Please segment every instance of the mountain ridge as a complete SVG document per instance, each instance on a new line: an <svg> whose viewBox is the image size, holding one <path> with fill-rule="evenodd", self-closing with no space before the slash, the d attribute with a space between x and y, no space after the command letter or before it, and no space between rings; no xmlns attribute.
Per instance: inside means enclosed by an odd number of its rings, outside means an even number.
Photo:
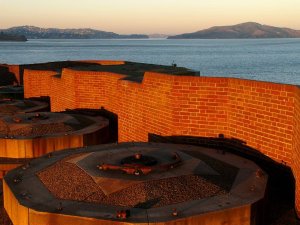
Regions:
<svg viewBox="0 0 300 225"><path fill-rule="evenodd" d="M0 32L5 32L14 35L23 35L27 37L25 38L32 39L132 39L150 38L146 35L142 34L137 34L123 35L112 32L108 32L89 28L65 29L55 28L42 28L34 26L30 26L26 25L27 26L21 26L13 27L5 29L0 29Z"/></svg>
<svg viewBox="0 0 300 225"><path fill-rule="evenodd" d="M186 33L172 36L169 36L168 39L231 39L238 38L236 39L257 38L300 38L300 30L295 30L288 28L283 28L260 24L255 22L247 22L239 24L226 26L214 26L209 28L194 32L190 33Z"/></svg>

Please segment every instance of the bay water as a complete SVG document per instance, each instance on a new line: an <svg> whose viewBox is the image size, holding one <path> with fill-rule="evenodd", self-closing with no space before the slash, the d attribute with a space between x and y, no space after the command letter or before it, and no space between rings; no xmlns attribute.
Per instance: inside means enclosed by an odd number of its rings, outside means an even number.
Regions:
<svg viewBox="0 0 300 225"><path fill-rule="evenodd" d="M120 39L106 40L90 39L86 40L60 39L31 39L26 42L0 42L0 63L15 64L27 64L43 62L71 60L104 59L134 61L148 63L168 65L175 63L179 66L185 67L199 71L202 76L234 77L248 79L261 80L279 83L295 84L300 85L300 39L239 39L179 40L157 39L121 40Z"/></svg>

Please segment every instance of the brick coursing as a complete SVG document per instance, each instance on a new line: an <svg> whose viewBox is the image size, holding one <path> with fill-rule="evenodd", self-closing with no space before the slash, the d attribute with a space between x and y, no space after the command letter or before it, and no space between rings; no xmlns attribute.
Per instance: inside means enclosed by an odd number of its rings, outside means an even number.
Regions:
<svg viewBox="0 0 300 225"><path fill-rule="evenodd" d="M125 75L93 71L77 71L70 69L64 69L60 78L52 75L56 74L51 71L39 71L25 70L24 77L25 97L51 96L51 111L62 111L66 109L85 108L96 109L102 107L118 115L118 136L120 142L129 141L147 141L149 133L166 136L177 135L184 135L208 137L217 137L220 133L229 138L235 138L244 141L251 147L276 161L292 168L296 181L296 208L300 213L300 90L297 86L231 78L176 76L150 72L146 72L142 83L137 83L123 79Z"/></svg>

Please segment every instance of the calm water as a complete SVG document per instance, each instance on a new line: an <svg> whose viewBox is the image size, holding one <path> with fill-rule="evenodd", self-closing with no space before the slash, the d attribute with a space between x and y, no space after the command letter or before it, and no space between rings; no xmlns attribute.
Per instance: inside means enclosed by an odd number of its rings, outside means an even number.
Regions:
<svg viewBox="0 0 300 225"><path fill-rule="evenodd" d="M201 75L233 77L239 77L249 79L263 80L282 83L300 84L300 39L263 39L257 40L253 39L241 40L179 40L151 39L149 40L30 40L24 43L0 42L0 63L17 64L24 64L53 61L66 60L93 59L115 59L169 65L174 61L179 66L187 67L201 72Z"/></svg>

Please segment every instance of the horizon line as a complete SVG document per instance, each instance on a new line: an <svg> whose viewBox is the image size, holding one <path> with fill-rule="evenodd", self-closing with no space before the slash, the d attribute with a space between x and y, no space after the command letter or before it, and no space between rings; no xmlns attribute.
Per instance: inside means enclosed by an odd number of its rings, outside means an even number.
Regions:
<svg viewBox="0 0 300 225"><path fill-rule="evenodd" d="M138 32L128 33L120 33L116 31L112 31L106 30L100 28L92 27L76 27L78 28L72 27L59 27L51 26L46 27L35 25L15 25L3 28L4 27L0 28L0 30L4 29L8 29L16 27L34 27L44 29L79 29L77 30L84 29L88 29L106 32L114 33L123 35L134 34L153 35L164 35L168 36L181 34L186 33L191 33L203 30L212 28L213 27L220 27L233 26L241 24L250 23L255 23L266 26L270 26L280 28L284 28L291 29L295 30L300 31L300 28L293 28L285 26L279 26L266 24L258 22L248 21L247 22L243 22L229 25L216 25L204 28L199 28L198 30L185 32L178 33L174 33L170 32L171 33L153 32L149 32L151 33L146 32L142 33Z"/></svg>

